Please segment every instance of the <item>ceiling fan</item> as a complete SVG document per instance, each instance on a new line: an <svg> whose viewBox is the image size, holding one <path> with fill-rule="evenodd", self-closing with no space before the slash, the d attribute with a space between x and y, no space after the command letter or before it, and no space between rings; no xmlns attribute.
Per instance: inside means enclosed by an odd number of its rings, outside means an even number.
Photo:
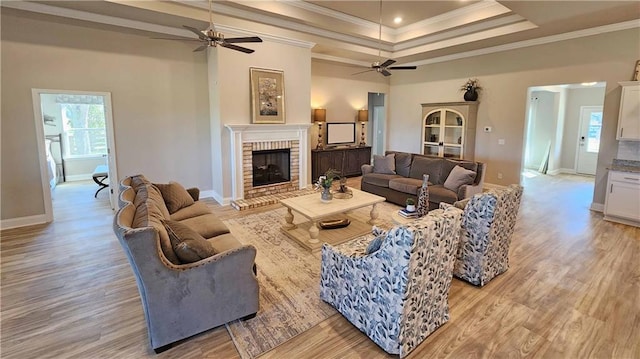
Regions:
<svg viewBox="0 0 640 359"><path fill-rule="evenodd" d="M389 67L397 61L390 59L388 59L382 63L378 61L374 62L370 65L370 69L352 74L353 75L361 74L366 72L375 71L381 74L386 77L392 74L387 70L414 70L418 67L414 66L395 66ZM380 0L379 11L380 16L379 21L379 37L378 42L379 46L378 57L381 57L381 40L382 18L382 0Z"/></svg>
<svg viewBox="0 0 640 359"><path fill-rule="evenodd" d="M201 31L191 26L183 25L184 28L192 32L198 36L198 39L191 39L186 41L197 41L203 43L203 44L194 50L193 52L202 51L209 47L215 47L219 46L249 54L254 52L255 50L235 45L235 43L241 43L262 42L261 38L256 36L248 37L225 38L223 34L216 31L215 26L212 20L212 0L208 0L209 8L209 27L205 30ZM184 40L186 39L170 38L156 38L154 39L177 40Z"/></svg>

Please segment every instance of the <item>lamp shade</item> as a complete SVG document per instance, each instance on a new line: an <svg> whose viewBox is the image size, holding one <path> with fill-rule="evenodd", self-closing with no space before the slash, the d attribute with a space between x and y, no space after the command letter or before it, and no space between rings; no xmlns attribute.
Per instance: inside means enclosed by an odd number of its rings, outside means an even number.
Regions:
<svg viewBox="0 0 640 359"><path fill-rule="evenodd" d="M368 120L368 110L365 110L363 109L358 111L358 122L367 122Z"/></svg>
<svg viewBox="0 0 640 359"><path fill-rule="evenodd" d="M313 118L314 122L325 122L326 120L326 109L314 109L314 114Z"/></svg>

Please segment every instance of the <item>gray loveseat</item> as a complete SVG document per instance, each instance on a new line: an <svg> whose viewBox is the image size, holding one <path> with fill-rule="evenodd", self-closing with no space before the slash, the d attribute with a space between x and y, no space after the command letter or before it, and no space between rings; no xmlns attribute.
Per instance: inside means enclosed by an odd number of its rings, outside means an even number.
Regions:
<svg viewBox="0 0 640 359"><path fill-rule="evenodd" d="M186 190L178 184L158 185L151 184L143 175L124 178L121 182L120 207L115 216L114 230L129 260L137 282L152 348L157 352L169 348L172 343L237 319L253 317L259 308L259 288L254 267L256 252L255 247L241 244L203 202L198 200L199 193L197 189ZM191 235L206 246L207 254L201 256L202 248L184 246L175 241L180 229L185 228L198 232Z"/></svg>
<svg viewBox="0 0 640 359"><path fill-rule="evenodd" d="M407 198L411 198L415 200L422 183L423 174L428 174L429 210L438 208L440 202L452 204L457 201L470 197L482 191L485 173L485 164L480 162L444 158L403 152L387 151L386 155L394 154L395 165L392 171L381 171L386 173L378 173L374 171L375 160L373 165L362 165L361 190L385 197L390 202L404 206ZM456 165L477 173L471 183L460 185L455 191L443 186Z"/></svg>

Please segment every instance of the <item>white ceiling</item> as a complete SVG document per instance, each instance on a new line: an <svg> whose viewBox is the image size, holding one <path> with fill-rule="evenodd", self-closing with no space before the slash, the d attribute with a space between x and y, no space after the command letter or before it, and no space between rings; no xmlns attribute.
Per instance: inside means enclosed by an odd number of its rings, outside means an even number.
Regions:
<svg viewBox="0 0 640 359"><path fill-rule="evenodd" d="M393 0L375 1L302 1L298 0L276 1L232 1L213 1L213 20L217 28L228 36L254 34L270 40L290 41L311 47L314 58L366 66L373 61L389 58L397 60L396 65L420 65L493 52L632 28L640 30L640 1L467 1L461 0L439 1L399 1ZM148 32L148 37L166 34L191 38L192 34L180 27L187 24L204 30L208 25L208 2L200 0L137 1L117 0L78 1L3 1L1 6L76 19L71 21L87 21L113 25L124 31ZM392 23L395 16L400 16L405 20L399 25ZM260 44L247 44L258 53ZM380 16L383 25L380 30Z"/></svg>

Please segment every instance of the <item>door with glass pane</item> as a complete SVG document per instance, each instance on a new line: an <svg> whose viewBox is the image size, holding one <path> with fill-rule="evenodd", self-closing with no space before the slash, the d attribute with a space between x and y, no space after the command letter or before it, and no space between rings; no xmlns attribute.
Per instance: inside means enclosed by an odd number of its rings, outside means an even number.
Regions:
<svg viewBox="0 0 640 359"><path fill-rule="evenodd" d="M599 151L600 139L602 124L602 106L581 106L580 124L576 165L576 172L582 174L595 175L596 171L597 158Z"/></svg>
<svg viewBox="0 0 640 359"><path fill-rule="evenodd" d="M422 154L452 158L463 158L464 126L464 116L460 113L451 109L445 108L441 108L428 113L423 122Z"/></svg>
<svg viewBox="0 0 640 359"><path fill-rule="evenodd" d="M437 110L428 114L424 120L423 127L423 141L422 139L423 146L422 153L427 155L440 156L441 128L441 111Z"/></svg>

